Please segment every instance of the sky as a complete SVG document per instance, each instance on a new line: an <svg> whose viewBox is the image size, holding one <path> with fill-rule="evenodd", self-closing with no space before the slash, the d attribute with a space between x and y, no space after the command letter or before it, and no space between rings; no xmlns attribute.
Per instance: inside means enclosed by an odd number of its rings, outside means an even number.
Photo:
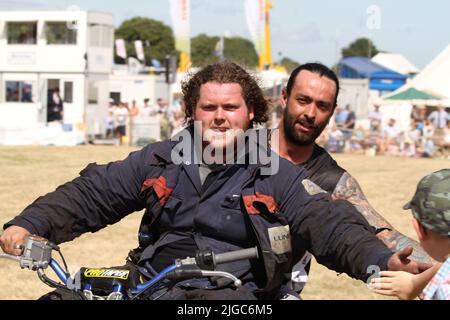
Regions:
<svg viewBox="0 0 450 320"><path fill-rule="evenodd" d="M277 61L284 57L288 57L300 63L318 61L331 66L338 61L342 48L347 46L354 40L360 37L370 37L378 50L402 54L421 70L450 43L450 1L444 0L317 0L272 0L273 7L270 12L272 55L273 61ZM170 26L169 0L131 0L125 1L105 0L0 0L0 9L58 9L63 10L75 6L83 10L91 10L109 12L113 14L115 27L125 20L137 16L144 16L161 21ZM195 36L201 33L216 36L227 34L244 37L250 39L250 34L247 26L244 7L244 0L191 0L191 35Z"/></svg>

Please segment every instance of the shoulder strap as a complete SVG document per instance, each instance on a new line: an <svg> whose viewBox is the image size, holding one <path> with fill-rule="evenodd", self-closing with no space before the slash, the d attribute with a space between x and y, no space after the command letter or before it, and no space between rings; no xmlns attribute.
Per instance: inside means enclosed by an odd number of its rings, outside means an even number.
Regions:
<svg viewBox="0 0 450 320"><path fill-rule="evenodd" d="M151 176L145 180L141 189L141 193L152 192L154 197L157 197L159 201L157 208L151 208L154 210L151 215L146 211L142 217L139 229L138 238L139 246L129 252L127 260L136 263L142 251L149 245L158 239L159 235L156 225L164 209L164 205L170 197L172 192L176 185L181 171L181 166L175 164L170 161L170 155L172 148L171 140L155 143L155 150L152 154L152 159L150 159L149 164L152 167L149 174Z"/></svg>

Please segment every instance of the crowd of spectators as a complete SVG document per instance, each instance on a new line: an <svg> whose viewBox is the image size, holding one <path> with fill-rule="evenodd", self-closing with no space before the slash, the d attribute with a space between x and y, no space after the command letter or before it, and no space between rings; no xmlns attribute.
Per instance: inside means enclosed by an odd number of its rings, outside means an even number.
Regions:
<svg viewBox="0 0 450 320"><path fill-rule="evenodd" d="M441 156L450 158L450 114L442 107L437 108L427 115L426 108L414 106L411 113L410 126L406 129L402 129L394 118L386 118L380 110L380 106L375 105L369 114L369 128L359 125L355 113L350 105L346 105L344 108L337 106L333 119L316 142L325 147L331 153L345 153L375 155L384 155L414 157L430 157ZM153 105L148 98L144 99L140 105L135 99L130 104L122 102L116 103L111 100L107 116L105 120L105 139L117 139L121 144L125 143L124 138L129 132L129 127L137 117L158 117L160 125L160 139L168 139L184 127L184 112L182 106L182 100L180 96L175 96L170 106L167 100L158 97ZM281 105L274 104L272 120L267 125L271 128L276 128L283 112Z"/></svg>
<svg viewBox="0 0 450 320"><path fill-rule="evenodd" d="M369 114L369 128L364 128L360 125L355 126L356 118L350 106L343 109L337 107L333 122L329 125L317 142L323 145L329 152L377 155L384 155L414 157L450 157L450 115L443 107L439 107L427 116L425 108L413 107L411 114L409 128L402 129L394 118L385 118L377 105Z"/></svg>
<svg viewBox="0 0 450 320"><path fill-rule="evenodd" d="M117 139L121 145L125 143L125 138L130 132L130 128L134 123L137 118L142 118L157 117L160 125L160 136L162 140L169 138L183 127L184 114L182 109L180 97L175 96L170 106L168 101L162 98L158 98L155 104L151 103L149 98L145 98L141 104L138 104L136 100L131 101L131 106L125 102L115 102L111 99L108 111L108 115L106 116L104 126L105 130L104 139Z"/></svg>

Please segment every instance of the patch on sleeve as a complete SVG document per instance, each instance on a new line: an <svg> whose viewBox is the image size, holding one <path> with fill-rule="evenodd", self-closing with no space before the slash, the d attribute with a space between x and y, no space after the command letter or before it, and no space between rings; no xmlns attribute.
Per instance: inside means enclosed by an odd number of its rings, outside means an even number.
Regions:
<svg viewBox="0 0 450 320"><path fill-rule="evenodd" d="M271 247L274 253L279 254L281 254L289 252L292 250L291 247L290 230L288 225L287 225L285 226L284 226L269 228L268 231Z"/></svg>
<svg viewBox="0 0 450 320"><path fill-rule="evenodd" d="M308 194L312 196L321 193L328 193L320 187L309 179L305 179L301 181Z"/></svg>

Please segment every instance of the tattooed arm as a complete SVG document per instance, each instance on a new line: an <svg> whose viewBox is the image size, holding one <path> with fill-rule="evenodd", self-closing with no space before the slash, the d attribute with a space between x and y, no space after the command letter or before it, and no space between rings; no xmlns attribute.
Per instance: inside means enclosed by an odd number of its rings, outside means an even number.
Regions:
<svg viewBox="0 0 450 320"><path fill-rule="evenodd" d="M332 200L346 200L353 204L358 211L362 214L369 224L378 229L383 230L377 233L377 237L384 242L387 247L396 252L401 250L408 246L413 247L413 252L410 258L417 262L435 263L433 259L427 255L418 242L411 239L397 231L393 226L370 205L358 183L349 173L345 172L340 179L332 194Z"/></svg>

